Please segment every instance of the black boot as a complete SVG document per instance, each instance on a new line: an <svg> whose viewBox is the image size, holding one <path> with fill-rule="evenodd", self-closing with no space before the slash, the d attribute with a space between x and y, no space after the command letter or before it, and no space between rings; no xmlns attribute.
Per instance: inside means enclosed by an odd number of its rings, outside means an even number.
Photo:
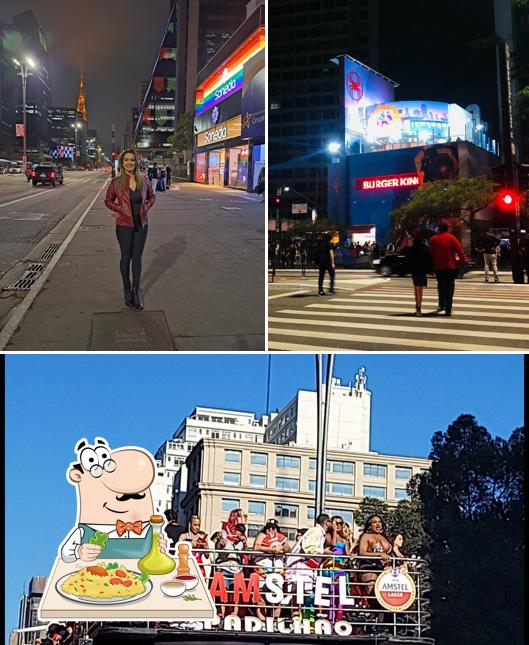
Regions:
<svg viewBox="0 0 529 645"><path fill-rule="evenodd" d="M134 304L134 300L132 292L130 288L124 288L124 301L126 306L131 308Z"/></svg>
<svg viewBox="0 0 529 645"><path fill-rule="evenodd" d="M144 304L143 295L138 286L137 288L133 288L132 294L133 294L134 307L135 309L140 311L144 309Z"/></svg>

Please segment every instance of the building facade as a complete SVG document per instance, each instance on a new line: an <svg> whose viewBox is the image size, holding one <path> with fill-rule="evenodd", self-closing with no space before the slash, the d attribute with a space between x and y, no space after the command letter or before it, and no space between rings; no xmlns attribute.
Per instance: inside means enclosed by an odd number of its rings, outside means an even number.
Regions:
<svg viewBox="0 0 529 645"><path fill-rule="evenodd" d="M12 25L8 26L8 32L14 36L13 40L18 43L9 53L12 58L19 58L23 60L28 56L32 58L35 65L27 79L26 96L27 144L28 160L36 160L48 153L48 141L49 133L48 110L52 104L51 95L50 77L48 69L48 44L44 30L30 9L13 17ZM17 76L17 90L18 96L16 110L16 123L23 124L22 83ZM16 148L21 156L23 148L23 139L21 135L16 140Z"/></svg>
<svg viewBox="0 0 529 645"><path fill-rule="evenodd" d="M188 480L187 492L181 503L186 520L193 514L201 516L203 529L210 535L221 527L221 522L227 519L231 509L242 508L248 515L248 535L253 538L270 518L276 518L283 532L293 541L297 529L314 526L315 514L316 456L315 449L299 445L288 446L263 443L255 447L222 440L205 438L197 444L187 458ZM330 449L328 453L326 509L330 514L343 516L345 520L353 525L352 511L358 507L364 497L378 498L393 506L407 497L406 486L411 477L429 468L431 461L421 458L386 455L375 452L358 452L347 450ZM361 527L355 527L356 535Z"/></svg>
<svg viewBox="0 0 529 645"><path fill-rule="evenodd" d="M268 417L257 418L254 413L203 407L197 407L180 424L172 437L159 447L155 454L157 465L157 476L153 488L153 496L156 510L161 513L170 507L180 514L180 503L187 490L187 471L186 460L196 443L203 438L221 439L238 442L262 443Z"/></svg>
<svg viewBox="0 0 529 645"><path fill-rule="evenodd" d="M279 212L283 230L287 230L287 220L292 218L292 204L290 200L307 203L309 215L313 206L320 215L326 215L328 186L327 175L329 157L326 146L339 134L339 118L340 98L337 88L338 69L330 60L340 54L352 55L374 66L378 65L379 45L379 0L315 0L301 7L297 0L270 0L269 5L269 125L268 136L269 172L269 196L276 195L278 190L287 186L291 189L283 201ZM270 220L270 230L275 230L275 207Z"/></svg>
<svg viewBox="0 0 529 645"><path fill-rule="evenodd" d="M16 72L12 60L13 55L7 46L7 42L6 37L9 31L9 25L0 17L0 157L11 159L20 158L16 151L15 123L16 105L16 98L18 90L17 83L20 84L20 79L16 76Z"/></svg>
<svg viewBox="0 0 529 645"><path fill-rule="evenodd" d="M264 164L265 113L264 108L265 78L265 4L259 4L221 49L198 74L194 118L195 145L193 153L194 169L194 180L201 183L247 190L252 190L258 181L259 173Z"/></svg>
<svg viewBox="0 0 529 645"><path fill-rule="evenodd" d="M168 19L165 27L157 57L135 121L132 139L133 144L143 156L153 160L162 160L170 155L171 145L168 141L169 137L174 134L175 122L176 70L177 34L177 10L176 3L172 2ZM144 85L140 88L140 94L143 93Z"/></svg>
<svg viewBox="0 0 529 645"><path fill-rule="evenodd" d="M37 610L47 582L47 577L43 576L36 576L31 578L29 586L28 592L21 597L19 613L19 629L34 627L45 624L39 621L37 617ZM35 644L37 639L43 635L39 632L33 631L16 635L15 645L24 645Z"/></svg>
<svg viewBox="0 0 529 645"><path fill-rule="evenodd" d="M367 379L363 367L356 376L355 384L342 385L340 379L334 377L332 384L329 423L327 439L329 449L350 450L358 452L368 452L370 448L370 433L371 393L367 388ZM293 399L277 413L267 426L264 439L266 443L287 445L294 444L315 448L317 444L317 397L314 391L299 390ZM324 400L324 389L322 388L322 400Z"/></svg>

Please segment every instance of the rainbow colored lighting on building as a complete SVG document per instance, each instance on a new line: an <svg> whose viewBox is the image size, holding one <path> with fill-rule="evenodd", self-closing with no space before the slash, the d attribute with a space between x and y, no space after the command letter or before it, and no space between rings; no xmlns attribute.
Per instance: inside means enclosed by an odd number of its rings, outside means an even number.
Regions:
<svg viewBox="0 0 529 645"><path fill-rule="evenodd" d="M233 75L227 78L218 88L213 90L204 97L202 104L196 107L195 114L197 116L210 109L217 103L243 88L243 70L242 68Z"/></svg>
<svg viewBox="0 0 529 645"><path fill-rule="evenodd" d="M244 63L265 47L265 27L259 27L246 41L231 54L221 67L220 67L197 88L196 95L196 103L195 110L198 115L204 111L203 106L208 97L239 72L242 72Z"/></svg>

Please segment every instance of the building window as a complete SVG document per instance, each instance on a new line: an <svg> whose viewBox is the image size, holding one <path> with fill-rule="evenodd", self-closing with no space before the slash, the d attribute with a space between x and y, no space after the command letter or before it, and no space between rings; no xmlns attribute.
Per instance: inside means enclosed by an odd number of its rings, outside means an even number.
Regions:
<svg viewBox="0 0 529 645"><path fill-rule="evenodd" d="M232 511L233 510L240 508L240 499L230 498L222 498L222 510L224 513L228 513Z"/></svg>
<svg viewBox="0 0 529 645"><path fill-rule="evenodd" d="M337 461L331 461L327 463L327 471L335 473L349 474L353 475L353 463L349 462Z"/></svg>
<svg viewBox="0 0 529 645"><path fill-rule="evenodd" d="M363 493L364 497L370 497L382 499L385 499L386 495L386 491L385 487L371 486L363 486Z"/></svg>
<svg viewBox="0 0 529 645"><path fill-rule="evenodd" d="M258 524L251 524L249 523L247 527L247 534L249 538L255 538L259 533L262 527L262 525Z"/></svg>
<svg viewBox="0 0 529 645"><path fill-rule="evenodd" d="M295 542L296 540L297 529L287 528L282 531L287 537L287 539L291 541L291 542Z"/></svg>
<svg viewBox="0 0 529 645"><path fill-rule="evenodd" d="M250 485L256 487L265 488L266 486L266 475L250 474Z"/></svg>
<svg viewBox="0 0 529 645"><path fill-rule="evenodd" d="M326 483L327 492L336 496L353 496L353 484L335 483Z"/></svg>
<svg viewBox="0 0 529 645"><path fill-rule="evenodd" d="M353 514L351 510L343 509L338 509L334 508L332 509L328 509L328 512L331 517L338 516L343 517L344 521L351 525L352 529L353 521Z"/></svg>
<svg viewBox="0 0 529 645"><path fill-rule="evenodd" d="M266 507L265 502L257 501L249 501L248 506L248 511L249 515L253 515L264 516Z"/></svg>
<svg viewBox="0 0 529 645"><path fill-rule="evenodd" d="M299 491L299 479L283 477L276 477L276 488L281 490L294 491Z"/></svg>
<svg viewBox="0 0 529 645"><path fill-rule="evenodd" d="M386 466L382 465L368 464L364 464L364 476L368 477L372 477L385 478L386 476Z"/></svg>
<svg viewBox="0 0 529 645"><path fill-rule="evenodd" d="M406 500L408 499L408 495L406 489L400 488L395 488L395 496L394 496L396 500Z"/></svg>
<svg viewBox="0 0 529 645"><path fill-rule="evenodd" d="M307 509L307 519L312 520L316 519L315 518L315 507L310 507L310 505Z"/></svg>
<svg viewBox="0 0 529 645"><path fill-rule="evenodd" d="M311 492L315 492L315 490L316 480L308 480L308 491Z"/></svg>
<svg viewBox="0 0 529 645"><path fill-rule="evenodd" d="M309 461L309 471L316 471L317 464L316 463L316 459L312 458L310 458Z"/></svg>
<svg viewBox="0 0 529 645"><path fill-rule="evenodd" d="M251 452L251 464L254 465L261 465L266 466L267 464L267 454L265 453ZM248 434L247 437L248 439Z"/></svg>
<svg viewBox="0 0 529 645"><path fill-rule="evenodd" d="M240 473L230 472L224 472L224 484L231 484L240 485Z"/></svg>
<svg viewBox="0 0 529 645"><path fill-rule="evenodd" d="M408 481L411 479L412 475L412 469L407 467L396 467L395 470L395 477L398 479L403 479Z"/></svg>
<svg viewBox="0 0 529 645"><path fill-rule="evenodd" d="M277 455L276 460L276 467L282 469L290 468L291 469L299 469L300 465L300 457L294 457L282 455Z"/></svg>
<svg viewBox="0 0 529 645"><path fill-rule="evenodd" d="M223 418L221 417L216 417L212 416L211 419L212 422L222 423L223 422Z"/></svg>
<svg viewBox="0 0 529 645"><path fill-rule="evenodd" d="M240 464L241 462L241 451L227 450L224 451L225 455L225 463L229 463Z"/></svg>
<svg viewBox="0 0 529 645"><path fill-rule="evenodd" d="M298 518L298 505L283 504L275 503L275 517L288 518Z"/></svg>

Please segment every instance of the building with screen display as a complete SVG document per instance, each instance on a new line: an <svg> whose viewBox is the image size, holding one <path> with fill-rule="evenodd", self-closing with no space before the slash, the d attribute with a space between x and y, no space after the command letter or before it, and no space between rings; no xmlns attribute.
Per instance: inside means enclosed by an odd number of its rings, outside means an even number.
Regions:
<svg viewBox="0 0 529 645"><path fill-rule="evenodd" d="M331 156L329 168L328 217L342 221L355 237L355 232L365 240L389 241L390 212L402 205L423 182L461 177L471 177L490 173L490 169L499 164L497 143L487 135L488 125L482 120L479 107L473 104L465 108L453 103L424 100L394 101L397 84L361 62L348 56L340 56L333 60L340 70L341 114L341 130L336 142L340 147L339 152ZM490 220L491 212L484 211L476 216L485 223Z"/></svg>
<svg viewBox="0 0 529 645"><path fill-rule="evenodd" d="M265 110L264 100L265 88L265 6L260 4L198 75L194 119L195 144L194 151L194 179L198 182L248 190L252 190L258 181L259 173L264 164Z"/></svg>

